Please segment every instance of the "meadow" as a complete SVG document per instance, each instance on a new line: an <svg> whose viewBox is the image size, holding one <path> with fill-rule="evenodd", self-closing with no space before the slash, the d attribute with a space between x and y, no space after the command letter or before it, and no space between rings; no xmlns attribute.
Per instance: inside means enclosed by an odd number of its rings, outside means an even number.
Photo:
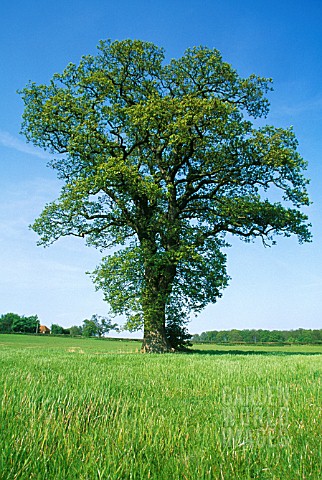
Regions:
<svg viewBox="0 0 322 480"><path fill-rule="evenodd" d="M322 346L294 346L282 347L196 345L190 354L140 355L140 342L11 335L0 335L0 479L28 479L46 480L147 479L163 480L236 479L322 479L322 402L321 389L322 367Z"/></svg>

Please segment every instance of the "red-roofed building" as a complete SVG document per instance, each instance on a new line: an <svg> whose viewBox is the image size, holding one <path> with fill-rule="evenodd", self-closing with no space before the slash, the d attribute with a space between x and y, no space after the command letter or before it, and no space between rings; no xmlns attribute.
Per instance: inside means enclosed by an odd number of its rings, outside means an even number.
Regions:
<svg viewBox="0 0 322 480"><path fill-rule="evenodd" d="M42 334L50 334L50 329L47 327L43 325L40 325L39 328L39 333Z"/></svg>

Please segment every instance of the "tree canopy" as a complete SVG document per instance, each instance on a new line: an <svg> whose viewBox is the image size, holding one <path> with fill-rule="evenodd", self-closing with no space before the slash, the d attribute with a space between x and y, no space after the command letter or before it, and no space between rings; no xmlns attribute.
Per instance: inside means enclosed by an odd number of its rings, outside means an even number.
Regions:
<svg viewBox="0 0 322 480"><path fill-rule="evenodd" d="M41 236L40 244L48 245L63 236L73 235L86 238L86 243L104 251L113 248L92 274L96 287L102 289L113 314L126 314L129 328L144 328L143 351L168 351L178 346L173 331L184 332L184 322L190 312L198 312L210 302L216 302L228 282L224 249L227 244L227 233L248 241L260 237L265 245L272 244L276 235L288 236L295 234L301 242L310 240L307 216L299 209L309 203L306 180L303 174L306 164L297 150L297 141L292 129L276 128L268 125L256 127L254 119L267 116L269 105L266 95L271 88L271 80L253 75L244 79L222 58L218 50L202 47L189 48L181 58L166 63L164 50L148 42L126 40L122 41L100 41L97 56L84 56L78 65L71 64L60 74L55 74L48 85L29 84L21 93L25 104L22 131L28 140L56 155L50 165L64 182L60 197L46 206L32 228Z"/></svg>
<svg viewBox="0 0 322 480"><path fill-rule="evenodd" d="M0 315L0 333L37 333L39 328L40 322L37 315L27 316L21 316L17 314L13 313L8 313Z"/></svg>

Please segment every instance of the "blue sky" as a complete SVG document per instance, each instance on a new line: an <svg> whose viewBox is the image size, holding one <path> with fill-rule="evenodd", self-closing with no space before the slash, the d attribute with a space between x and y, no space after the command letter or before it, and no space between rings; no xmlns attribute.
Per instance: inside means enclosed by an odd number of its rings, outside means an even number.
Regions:
<svg viewBox="0 0 322 480"><path fill-rule="evenodd" d="M322 4L320 0L266 1L259 0L149 1L70 0L15 2L3 0L1 4L0 53L0 188L0 313L13 312L26 315L37 314L43 324L58 323L65 326L78 324L95 313L106 316L109 307L102 301L102 293L96 292L86 271L93 270L99 262L100 253L84 246L81 240L65 239L46 249L36 246L37 236L27 228L45 204L58 196L59 184L51 170L46 167L47 155L27 144L19 133L23 104L16 90L24 87L29 80L39 83L47 83L55 72L60 72L70 62L78 62L82 54L95 53L99 40L108 38L121 40L127 38L146 40L166 48L167 58L179 57L188 46L203 45L219 49L224 57L244 77L252 73L274 78L274 92L270 93L271 110L266 123L284 127L293 125L299 142L299 151L309 163L307 175L312 180L309 189L313 205L307 209L312 224L313 240L311 244L299 245L295 239L279 239L276 247L264 248L260 242L246 244L234 239L228 252L228 270L232 280L217 304L209 307L189 324L192 333L213 329L250 328L284 329L307 328L322 328L322 96Z"/></svg>

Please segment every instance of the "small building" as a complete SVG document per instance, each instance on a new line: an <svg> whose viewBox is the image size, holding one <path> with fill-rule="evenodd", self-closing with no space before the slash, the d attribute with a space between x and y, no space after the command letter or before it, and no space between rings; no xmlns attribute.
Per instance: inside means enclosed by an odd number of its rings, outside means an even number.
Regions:
<svg viewBox="0 0 322 480"><path fill-rule="evenodd" d="M50 334L50 330L47 326L43 325L40 325L39 328L39 333L42 334Z"/></svg>

